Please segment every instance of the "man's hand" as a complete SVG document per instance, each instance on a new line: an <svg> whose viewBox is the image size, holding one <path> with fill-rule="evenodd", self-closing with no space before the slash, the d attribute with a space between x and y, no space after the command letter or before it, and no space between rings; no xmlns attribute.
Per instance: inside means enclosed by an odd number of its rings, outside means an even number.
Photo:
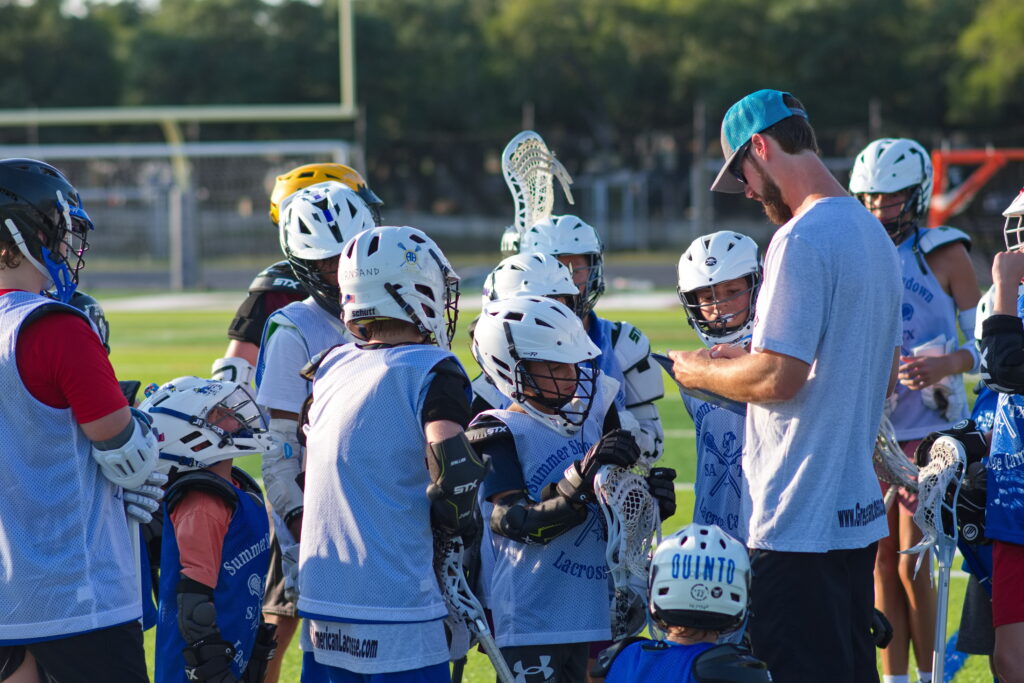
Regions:
<svg viewBox="0 0 1024 683"><path fill-rule="evenodd" d="M995 289L993 313L1008 315L1017 315L1016 307L1017 289L1024 276L1024 251L1019 252L998 252L994 258L991 273Z"/></svg>
<svg viewBox="0 0 1024 683"><path fill-rule="evenodd" d="M699 382L703 376L702 369L712 357L709 349L700 349L695 351L670 350L667 355L673 360L673 375L678 382L685 387L700 388Z"/></svg>

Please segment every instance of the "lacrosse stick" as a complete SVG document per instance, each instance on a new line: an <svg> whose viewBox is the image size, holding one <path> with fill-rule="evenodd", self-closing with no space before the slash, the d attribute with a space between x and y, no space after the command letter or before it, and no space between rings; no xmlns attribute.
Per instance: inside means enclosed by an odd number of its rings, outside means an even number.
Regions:
<svg viewBox="0 0 1024 683"><path fill-rule="evenodd" d="M877 477L890 485L885 495L884 500L886 512L890 509L895 498L897 487L902 487L916 493L918 489L918 466L906 457L897 440L894 427L888 417L883 415L877 437L873 454L873 460Z"/></svg>
<svg viewBox="0 0 1024 683"><path fill-rule="evenodd" d="M557 177L569 204L575 204L569 186L573 181L566 169L549 149L539 134L528 130L517 135L506 146L502 155L502 172L515 202L515 219L514 226L520 235L537 222L551 216L554 202L553 177Z"/></svg>
<svg viewBox="0 0 1024 683"><path fill-rule="evenodd" d="M463 570L463 556L464 546L461 538L447 535L434 530L434 566L441 592L449 612L448 624L455 625L464 624L472 636L481 645L491 662L501 683L514 683L515 678L504 659L495 641L487 624L482 606L470 588Z"/></svg>
<svg viewBox="0 0 1024 683"><path fill-rule="evenodd" d="M615 587L611 605L612 640L616 641L639 634L647 622L647 584L653 536L660 542L660 522L658 508L650 493L646 480L637 473L618 467L607 465L600 468L594 479L594 489L606 522L608 533L606 560Z"/></svg>
<svg viewBox="0 0 1024 683"><path fill-rule="evenodd" d="M956 504L966 464L966 454L964 446L953 437L943 436L935 441L930 450L930 460L919 472L918 490L919 502L913 519L924 535L920 543L901 553L918 555L915 574L920 568L928 549L934 547L939 568L939 580L933 660L933 681L944 681L944 659L950 573L958 536Z"/></svg>

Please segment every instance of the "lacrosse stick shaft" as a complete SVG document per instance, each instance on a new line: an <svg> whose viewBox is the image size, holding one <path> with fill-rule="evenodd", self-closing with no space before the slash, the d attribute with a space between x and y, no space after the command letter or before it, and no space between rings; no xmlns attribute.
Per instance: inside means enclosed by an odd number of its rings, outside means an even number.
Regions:
<svg viewBox="0 0 1024 683"><path fill-rule="evenodd" d="M142 585L142 563L140 533L140 524L137 520L129 519L128 523L135 574L135 585L140 598L140 604L148 598L144 593ZM142 617L140 614L139 623L142 624Z"/></svg>
<svg viewBox="0 0 1024 683"><path fill-rule="evenodd" d="M885 509L887 513L892 507L893 503L895 499L897 487L894 485L890 485L885 494L883 500Z"/></svg>
<svg viewBox="0 0 1024 683"><path fill-rule="evenodd" d="M464 656L453 663L451 679L452 677L452 683L461 683L463 678L464 669L468 659Z"/></svg>
<svg viewBox="0 0 1024 683"><path fill-rule="evenodd" d="M487 626L480 618L469 621L470 627L475 633L480 645L490 660L500 683L515 683L515 679Z"/></svg>
<svg viewBox="0 0 1024 683"><path fill-rule="evenodd" d="M939 569L935 635L933 654L933 681L939 682L944 681L945 644L951 567L955 545L942 544L937 550Z"/></svg>

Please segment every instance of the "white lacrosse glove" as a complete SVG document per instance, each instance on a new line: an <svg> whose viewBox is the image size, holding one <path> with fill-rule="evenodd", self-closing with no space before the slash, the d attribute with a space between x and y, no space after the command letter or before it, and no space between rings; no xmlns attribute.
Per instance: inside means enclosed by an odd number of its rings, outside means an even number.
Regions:
<svg viewBox="0 0 1024 683"><path fill-rule="evenodd" d="M126 489L123 493L123 498L126 514L129 519L137 522L141 525L149 524L153 518L153 513L157 511L164 496L163 486L169 480L167 475L158 471L153 471L142 486L134 489Z"/></svg>
<svg viewBox="0 0 1024 683"><path fill-rule="evenodd" d="M281 418L272 418L269 424L269 431L274 440L274 447L266 451L262 458L262 473L268 498L274 511L287 523L303 507L303 492L298 482L303 472L302 453L297 434L298 424L296 420Z"/></svg>
<svg viewBox="0 0 1024 683"><path fill-rule="evenodd" d="M275 533L281 556L282 573L284 581L284 594L286 599L292 602L297 601L298 595L299 543L296 541L287 526L275 511L271 511L271 521L274 526Z"/></svg>
<svg viewBox="0 0 1024 683"><path fill-rule="evenodd" d="M104 476L113 483L125 489L135 489L143 486L159 462L158 433L153 429L151 416L132 407L131 434L127 441L118 447L102 450L94 443L91 450L92 456L99 466Z"/></svg>
<svg viewBox="0 0 1024 683"><path fill-rule="evenodd" d="M214 361L211 367L211 379L222 381L226 380L236 382L240 384L251 385L253 379L255 375L255 368L243 358L237 357L224 357Z"/></svg>

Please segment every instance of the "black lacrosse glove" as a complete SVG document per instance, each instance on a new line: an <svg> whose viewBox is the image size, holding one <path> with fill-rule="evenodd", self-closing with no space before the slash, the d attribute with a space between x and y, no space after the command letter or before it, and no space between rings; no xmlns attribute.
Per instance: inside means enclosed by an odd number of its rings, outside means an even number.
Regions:
<svg viewBox="0 0 1024 683"><path fill-rule="evenodd" d="M220 633L195 641L185 647L182 652L185 664L186 680L207 683L240 683L239 679L234 675L230 667L234 657L235 651L231 644L219 637Z"/></svg>
<svg viewBox="0 0 1024 683"><path fill-rule="evenodd" d="M489 459L476 453L463 432L456 436L428 445L427 467L432 483L428 485L426 492L431 504L432 523L442 531L451 535L460 536L468 544L479 533L482 523L478 510L477 496L479 485L489 469Z"/></svg>
<svg viewBox="0 0 1024 683"><path fill-rule="evenodd" d="M878 608L874 609L871 624L871 633L875 646L881 649L885 649L891 641L893 637L893 627L884 614Z"/></svg>
<svg viewBox="0 0 1024 683"><path fill-rule="evenodd" d="M593 478L602 466L611 465L626 468L633 466L640 456L640 450L632 434L628 430L616 429L607 433L588 452L582 460L573 461L564 472L564 477L557 484L558 492L573 502L579 504L585 504L594 501Z"/></svg>
<svg viewBox="0 0 1024 683"><path fill-rule="evenodd" d="M277 645L276 633L277 625L260 621L251 656L242 678L243 683L263 683L269 663L275 656Z"/></svg>
<svg viewBox="0 0 1024 683"><path fill-rule="evenodd" d="M957 500L957 525L961 536L969 543L984 544L989 540L984 537L985 523L985 511L987 496L987 471L983 459L989 455L989 445L984 436L977 428L973 420L967 419L959 422L947 429L930 433L922 441L915 451L915 460L920 467L927 465L930 459L930 451L935 441L942 436L948 436L955 439L963 445L966 453L966 469ZM947 503L951 503L955 488L951 487L945 497ZM950 521L944 511L943 516L943 524L949 529Z"/></svg>
<svg viewBox="0 0 1024 683"><path fill-rule="evenodd" d="M677 507L674 483L677 473L673 468L653 468L646 479L651 496L657 501L660 517L662 521L674 515Z"/></svg>

